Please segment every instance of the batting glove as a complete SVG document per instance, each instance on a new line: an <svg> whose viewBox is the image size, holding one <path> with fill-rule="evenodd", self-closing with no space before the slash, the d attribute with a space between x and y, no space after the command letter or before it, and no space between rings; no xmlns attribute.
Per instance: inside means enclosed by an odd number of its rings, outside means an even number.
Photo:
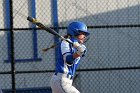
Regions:
<svg viewBox="0 0 140 93"><path fill-rule="evenodd" d="M85 54L86 50L86 49L85 45L79 45L77 48L77 52L76 53L81 56Z"/></svg>

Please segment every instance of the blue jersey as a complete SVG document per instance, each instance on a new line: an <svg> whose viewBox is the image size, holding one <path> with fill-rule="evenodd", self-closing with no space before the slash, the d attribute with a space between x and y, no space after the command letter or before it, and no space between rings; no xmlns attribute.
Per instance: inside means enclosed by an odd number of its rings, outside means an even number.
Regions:
<svg viewBox="0 0 140 93"><path fill-rule="evenodd" d="M81 57L75 58L77 59L72 58L73 56L72 57L73 53L75 53L77 51L76 48L75 48L70 44L67 42L63 40L62 42L61 40L61 43L58 47L58 56L56 66L56 72L60 73L64 73L69 75L74 76L74 74L78 65L80 62ZM73 42L79 42L75 39L73 38L69 39ZM69 56L71 57L68 57Z"/></svg>

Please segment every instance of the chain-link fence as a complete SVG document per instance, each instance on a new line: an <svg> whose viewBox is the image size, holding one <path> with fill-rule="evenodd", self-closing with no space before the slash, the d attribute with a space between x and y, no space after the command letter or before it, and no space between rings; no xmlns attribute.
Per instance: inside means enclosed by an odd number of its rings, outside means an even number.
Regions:
<svg viewBox="0 0 140 93"><path fill-rule="evenodd" d="M42 30L31 23L27 20L27 16L31 16L37 19L44 24L49 27L53 27L58 28L59 35L66 35L66 28L69 23L76 20L86 23L90 32L90 39L85 44L88 50L86 56L81 61L76 74L76 78L74 82L74 86L82 93L140 93L140 71L139 73L140 65L140 34L139 30L140 26L140 0L0 0L0 61L0 86L4 93L10 93L15 88L17 93L51 93L50 85L50 81L51 77L54 72L55 68L55 63L57 59L56 50L51 48L48 52L43 52L42 49L50 46L59 40L57 38L47 32Z"/></svg>

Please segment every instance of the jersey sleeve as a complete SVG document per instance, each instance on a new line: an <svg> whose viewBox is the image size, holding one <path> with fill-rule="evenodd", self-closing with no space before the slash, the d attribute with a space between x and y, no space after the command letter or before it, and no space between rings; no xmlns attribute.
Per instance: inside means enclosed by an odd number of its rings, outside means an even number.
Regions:
<svg viewBox="0 0 140 93"><path fill-rule="evenodd" d="M67 42L66 41L62 41L61 46L61 51L62 55L67 54L65 53L70 53L71 51L70 44Z"/></svg>
<svg viewBox="0 0 140 93"><path fill-rule="evenodd" d="M61 52L63 56L64 61L69 65L71 65L75 59L74 57L73 59L73 54L71 45L67 42L66 41L62 41L61 46Z"/></svg>

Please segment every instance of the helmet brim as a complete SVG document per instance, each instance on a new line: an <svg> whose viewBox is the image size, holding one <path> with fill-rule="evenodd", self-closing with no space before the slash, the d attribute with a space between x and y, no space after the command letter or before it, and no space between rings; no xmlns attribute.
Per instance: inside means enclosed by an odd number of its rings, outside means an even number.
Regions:
<svg viewBox="0 0 140 93"><path fill-rule="evenodd" d="M83 31L78 30L81 32L84 32L86 36L89 36L90 35L89 31L85 30L86 31L81 30Z"/></svg>

